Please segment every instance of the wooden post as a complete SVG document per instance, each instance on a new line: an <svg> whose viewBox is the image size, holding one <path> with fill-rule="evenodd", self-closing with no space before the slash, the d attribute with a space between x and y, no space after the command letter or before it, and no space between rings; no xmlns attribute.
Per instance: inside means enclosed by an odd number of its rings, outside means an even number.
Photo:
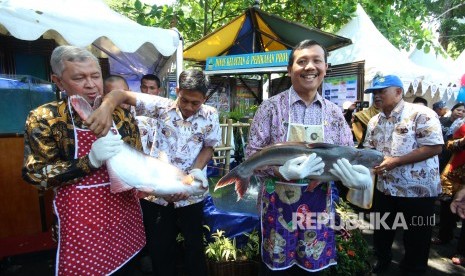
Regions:
<svg viewBox="0 0 465 276"><path fill-rule="evenodd" d="M230 149L225 151L225 161L224 174L226 174L229 172L230 168L231 150L231 142L233 131L233 124L232 119L228 119L227 122L227 128L226 143L226 147Z"/></svg>

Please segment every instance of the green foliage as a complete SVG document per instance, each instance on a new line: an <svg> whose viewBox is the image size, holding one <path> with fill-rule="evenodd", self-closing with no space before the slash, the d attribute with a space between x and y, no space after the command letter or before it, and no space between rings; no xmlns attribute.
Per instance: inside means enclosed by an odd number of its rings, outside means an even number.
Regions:
<svg viewBox="0 0 465 276"><path fill-rule="evenodd" d="M206 253L207 258L211 259L215 261L220 262L236 261L237 257L237 252L236 243L235 239L231 239L225 236L224 235L224 231L218 229L217 232L211 235L214 241L207 244L205 253Z"/></svg>
<svg viewBox="0 0 465 276"><path fill-rule="evenodd" d="M214 241L207 243L205 252L208 259L218 262L242 261L253 260L258 258L260 250L259 249L259 240L258 231L255 230L250 233L244 233L248 238L247 243L241 248L237 248L235 238L231 239L225 236L223 230L218 230L211 235Z"/></svg>
<svg viewBox="0 0 465 276"><path fill-rule="evenodd" d="M297 23L331 32L335 32L348 22L355 11L357 3L360 3L367 12L380 32L396 47L409 50L411 46L428 51L434 47L436 51L440 50L435 43L435 33L439 33L441 45L454 57L465 49L465 22L458 20L465 16L465 3L461 0L348 0L344 1L334 0L283 0L279 1L271 0L260 0L260 8L264 11ZM226 24L241 14L254 4L254 0L199 0L178 0L171 6L146 5L137 0L107 0L112 8L143 25L165 28L176 27L183 36L187 46ZM439 21L436 25L432 24L435 20Z"/></svg>
<svg viewBox="0 0 465 276"><path fill-rule="evenodd" d="M244 233L248 238L247 242L243 247L239 249L239 256L240 254L242 260L253 260L258 258L260 253L260 248L258 231L254 229L251 233Z"/></svg>
<svg viewBox="0 0 465 276"><path fill-rule="evenodd" d="M240 121L243 118L252 118L258 108L258 105L252 105L245 109L241 109L237 108L232 111L228 112L221 112L220 115L220 121L222 121L225 119L232 119L236 121Z"/></svg>
<svg viewBox="0 0 465 276"><path fill-rule="evenodd" d="M285 19L312 27L331 32L335 32L346 23L350 20L351 16L356 9L357 0L338 1L334 0L302 0L304 1L286 0L279 1L271 0L262 0L260 8L269 13L278 15ZM288 12L292 9L292 13Z"/></svg>
<svg viewBox="0 0 465 276"><path fill-rule="evenodd" d="M436 27L439 34L439 40L443 48L453 57L457 57L465 48L465 23L463 19L465 16L465 2L462 0L427 0L425 4L432 17L431 22L436 22Z"/></svg>
<svg viewBox="0 0 465 276"><path fill-rule="evenodd" d="M332 266L328 269L324 271L323 275L371 275L368 261L371 257L372 253L367 242L363 236L361 230L359 229L348 230L344 228L336 232L336 242L337 260L338 264L336 266ZM342 221L349 219L349 214L354 213L353 209L343 200L341 198L336 209Z"/></svg>

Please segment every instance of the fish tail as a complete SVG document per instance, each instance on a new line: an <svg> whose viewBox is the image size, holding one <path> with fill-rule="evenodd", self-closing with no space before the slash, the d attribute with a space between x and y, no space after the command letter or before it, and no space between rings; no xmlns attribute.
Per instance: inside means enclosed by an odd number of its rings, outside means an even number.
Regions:
<svg viewBox="0 0 465 276"><path fill-rule="evenodd" d="M313 192L313 190L322 182L318 180L311 180L308 184L306 189L305 192Z"/></svg>
<svg viewBox="0 0 465 276"><path fill-rule="evenodd" d="M235 169L231 170L228 174L222 177L217 183L214 189L215 192L218 189L222 188L235 183L235 190L238 196L238 201L241 199L247 190L249 186L250 180L250 176L246 176L242 173L238 173L238 171L235 167Z"/></svg>
<svg viewBox="0 0 465 276"><path fill-rule="evenodd" d="M113 193L118 193L123 192L129 190L133 188L118 177L115 171L114 171L109 163L110 162L106 162L107 170L109 175L110 181L110 191Z"/></svg>

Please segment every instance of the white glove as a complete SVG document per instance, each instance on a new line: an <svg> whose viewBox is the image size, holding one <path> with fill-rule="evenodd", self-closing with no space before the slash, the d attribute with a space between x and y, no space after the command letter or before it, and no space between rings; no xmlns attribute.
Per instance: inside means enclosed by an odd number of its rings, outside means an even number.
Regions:
<svg viewBox="0 0 465 276"><path fill-rule="evenodd" d="M189 173L194 179L202 183L202 187L204 188L208 188L208 181L205 175L201 169L197 168L190 170Z"/></svg>
<svg viewBox="0 0 465 276"><path fill-rule="evenodd" d="M333 169L329 170L332 174L339 178L346 187L353 189L364 190L371 186L373 182L372 177L368 168L362 165L351 165L347 159L343 158L337 160L333 165Z"/></svg>
<svg viewBox="0 0 465 276"><path fill-rule="evenodd" d="M314 153L313 153L308 156L302 156L295 158L289 160L283 165L278 168L280 174L287 180L291 180L302 179L312 175L320 175L323 173L325 165L321 158Z"/></svg>
<svg viewBox="0 0 465 276"><path fill-rule="evenodd" d="M169 162L170 164L169 159L165 151L159 151L158 158L158 160L162 161L161 162L169 164Z"/></svg>
<svg viewBox="0 0 465 276"><path fill-rule="evenodd" d="M121 139L121 135L115 135L110 132L107 136L97 139L92 145L91 150L88 156L91 164L95 168L100 168L104 162L118 153L119 153L122 148L123 143L124 143Z"/></svg>

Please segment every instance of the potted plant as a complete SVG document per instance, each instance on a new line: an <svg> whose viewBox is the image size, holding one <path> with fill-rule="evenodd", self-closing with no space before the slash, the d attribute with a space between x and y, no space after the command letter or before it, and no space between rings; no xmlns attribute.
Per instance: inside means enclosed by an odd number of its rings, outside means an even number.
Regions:
<svg viewBox="0 0 465 276"><path fill-rule="evenodd" d="M330 276L339 275L371 275L371 266L368 261L370 258L372 253L367 242L363 236L361 228L349 229L344 227L345 223L341 223L341 229L336 231L336 241L337 265L332 266L324 271L322 275L332 275ZM343 200L341 198L337 205L336 210L341 220L349 219L349 215L354 213L353 209Z"/></svg>
<svg viewBox="0 0 465 276"><path fill-rule="evenodd" d="M252 233L244 233L248 238L246 243L243 247L239 248L236 245L236 239L225 236L223 230L218 230L210 236L214 240L206 244L207 267L210 275L215 276L231 275L252 276L258 275L259 264L258 260L259 252L259 244L258 233L255 229Z"/></svg>
<svg viewBox="0 0 465 276"><path fill-rule="evenodd" d="M258 108L258 105L252 105L244 109L236 108L233 110L229 112L221 112L220 115L220 122L224 120L225 119L233 119L234 121L241 122L248 122L248 119L253 117L255 113Z"/></svg>

